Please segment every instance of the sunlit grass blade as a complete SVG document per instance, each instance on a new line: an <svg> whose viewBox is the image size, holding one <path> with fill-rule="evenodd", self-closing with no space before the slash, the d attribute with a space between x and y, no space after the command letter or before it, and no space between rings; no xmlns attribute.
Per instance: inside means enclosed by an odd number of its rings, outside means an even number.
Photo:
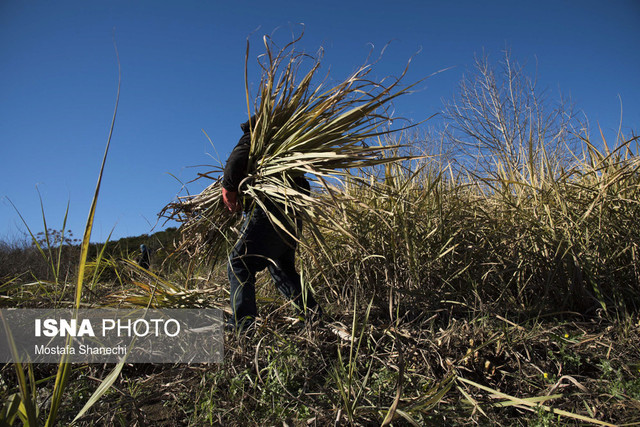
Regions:
<svg viewBox="0 0 640 427"><path fill-rule="evenodd" d="M38 414L35 397L35 386L31 369L31 364L27 361L27 367L30 372L29 376L31 381L27 381L22 363L20 362L21 358L18 353L12 332L2 313L0 311L0 318L3 324L9 347L11 353L18 382L20 392L19 396L14 397L14 399L19 399L19 406L17 412L24 424L28 426L38 426Z"/></svg>
<svg viewBox="0 0 640 427"><path fill-rule="evenodd" d="M573 413L541 404L539 399L532 400L525 398L520 398L509 395L474 382L461 377L457 377L457 380L464 383L490 393L495 396L505 399L513 405L520 405L531 409L540 408L544 410L561 416L608 427L615 427L615 425L592 418Z"/></svg>
<svg viewBox="0 0 640 427"><path fill-rule="evenodd" d="M125 363L125 360L120 361L110 373L103 379L98 387L94 392L86 403L73 420L72 422L75 422L79 419L106 393L116 380L119 376Z"/></svg>
<svg viewBox="0 0 640 427"><path fill-rule="evenodd" d="M0 410L0 427L8 427L13 425L18 414L21 409L22 402L19 393L15 393L9 396L8 396L1 409ZM29 422L27 418L26 423L23 418L23 422L25 425Z"/></svg>
<svg viewBox="0 0 640 427"><path fill-rule="evenodd" d="M74 306L76 310L80 307L84 282L84 273L86 265L96 208L106 162L117 114L120 93L121 81L121 72L119 59L116 46L114 40L114 46L118 63L118 85L114 111L103 157L93 198L91 204L86 224L82 241L80 245L80 257L78 266L77 279L74 302ZM69 355L65 353L61 358L52 394L50 410L45 425L46 427L53 426L56 421L58 410L62 402L67 387L67 383L70 371L70 365L67 361Z"/></svg>
<svg viewBox="0 0 640 427"><path fill-rule="evenodd" d="M63 248L65 244L65 232L66 228L70 205L70 201L68 201L65 211L62 227L60 231L60 239L58 249L56 271L55 277L57 282L60 275L60 269L61 265L62 255Z"/></svg>

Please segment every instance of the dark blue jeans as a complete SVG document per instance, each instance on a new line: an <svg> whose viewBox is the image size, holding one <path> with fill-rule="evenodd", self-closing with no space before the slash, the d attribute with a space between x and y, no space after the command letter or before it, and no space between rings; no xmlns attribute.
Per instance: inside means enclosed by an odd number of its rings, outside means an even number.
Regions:
<svg viewBox="0 0 640 427"><path fill-rule="evenodd" d="M285 232L272 224L262 209L257 207L248 213L241 230L241 236L231 253L228 266L228 276L230 284L231 304L233 315L231 321L238 325L245 320L249 321L257 316L257 312L255 292L255 276L257 272L267 268L277 288L287 299L291 300L300 314L304 314L304 307L313 309L318 305L309 291L303 296L300 277L295 268L295 252L297 244L294 239ZM291 232L299 233L301 229L300 223L295 227L288 227ZM286 224L286 218L279 218L280 221Z"/></svg>

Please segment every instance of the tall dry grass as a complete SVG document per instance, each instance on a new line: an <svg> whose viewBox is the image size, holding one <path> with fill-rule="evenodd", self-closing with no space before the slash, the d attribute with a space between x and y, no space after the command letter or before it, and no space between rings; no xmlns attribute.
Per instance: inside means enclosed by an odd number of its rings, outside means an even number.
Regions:
<svg viewBox="0 0 640 427"><path fill-rule="evenodd" d="M454 169L454 165L436 158L386 166L382 169L365 171L372 180L352 180L340 190L343 196L334 214L359 245L337 233L325 238L329 248L311 250L324 255L322 269L309 265L306 270L324 272L316 280L326 283L333 297L343 298L359 287L364 294L385 297L392 289L400 294L399 303L407 309L437 307L440 301L455 300L479 311L503 308L532 313L568 310L593 314L595 310L636 311L640 303L640 263L638 256L640 237L640 180L637 137L621 142L613 149L599 150L585 137L582 151L560 169L549 170L548 154L541 147L539 161L528 166L535 170L519 170L498 161L493 176L481 176L473 170Z"/></svg>

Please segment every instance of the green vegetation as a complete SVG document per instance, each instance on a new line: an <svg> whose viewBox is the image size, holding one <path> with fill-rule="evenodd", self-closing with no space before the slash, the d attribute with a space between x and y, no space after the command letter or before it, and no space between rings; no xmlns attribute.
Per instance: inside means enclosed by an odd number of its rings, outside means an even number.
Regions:
<svg viewBox="0 0 640 427"><path fill-rule="evenodd" d="M450 128L436 139L403 133L385 146L403 146L391 155L405 160L354 169L340 182L328 182L313 193L330 213L317 218L315 225L323 234L308 233L300 248L300 267L306 285L313 288L327 314L323 325L309 326L295 319L266 276L259 277L257 291L261 317L252 336L225 335L225 360L220 365L4 366L0 369L0 424L71 423L88 401L92 406L74 422L78 425L327 425L336 423L358 425L620 425L640 422L640 220L639 139L621 137L610 148L604 139L597 145L567 111L551 109L507 56L501 70L480 61L477 73L466 77L459 97L446 109ZM90 249L86 237L81 248L62 240L17 252L7 244L0 251L9 264L22 254L40 255L48 269L4 272L0 292L2 307L124 304L163 307L216 307L229 310L225 262L158 251L149 272L135 265L138 244L168 249L176 229L150 236L127 239ZM80 258L80 270L57 261L66 251ZM86 266L80 248L92 255Z"/></svg>

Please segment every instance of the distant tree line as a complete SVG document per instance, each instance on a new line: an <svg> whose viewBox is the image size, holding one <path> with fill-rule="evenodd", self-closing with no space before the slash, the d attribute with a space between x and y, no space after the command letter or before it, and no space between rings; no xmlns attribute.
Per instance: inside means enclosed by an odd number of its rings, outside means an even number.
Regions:
<svg viewBox="0 0 640 427"><path fill-rule="evenodd" d="M56 264L60 258L60 270L63 276L72 277L75 273L78 261L80 240L75 238L71 230L58 230L50 229L33 235L11 241L0 240L0 284L16 279L23 283L38 280L44 281L52 280L51 260ZM173 247L173 242L179 235L178 231L174 226L155 233L123 238L105 243L91 243L89 253L90 259L97 257L104 247L103 258L136 258L140 251L140 247L143 243L149 248L157 262L161 262L171 251Z"/></svg>

